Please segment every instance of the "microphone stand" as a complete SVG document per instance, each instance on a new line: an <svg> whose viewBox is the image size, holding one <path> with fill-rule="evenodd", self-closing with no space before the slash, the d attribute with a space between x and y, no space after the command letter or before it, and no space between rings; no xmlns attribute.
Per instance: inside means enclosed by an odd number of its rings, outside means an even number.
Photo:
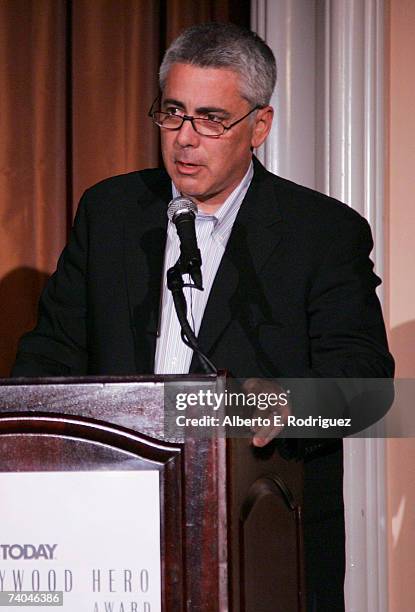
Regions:
<svg viewBox="0 0 415 612"><path fill-rule="evenodd" d="M201 365L206 374L217 373L217 369L208 358L201 350L198 345L197 339L187 319L187 305L183 290L185 286L203 290L201 284L185 284L182 275L188 271L184 270L180 258L179 258L175 265L168 269L167 274L167 287L171 292L175 309L181 328L181 335L183 342L197 354Z"/></svg>

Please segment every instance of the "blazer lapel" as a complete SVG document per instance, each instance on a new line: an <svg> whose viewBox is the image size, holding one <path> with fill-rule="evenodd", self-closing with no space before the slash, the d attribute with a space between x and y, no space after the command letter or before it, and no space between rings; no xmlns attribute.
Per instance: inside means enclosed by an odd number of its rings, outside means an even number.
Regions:
<svg viewBox="0 0 415 612"><path fill-rule="evenodd" d="M159 172L151 171L143 177L143 192L140 196L140 203L136 199L128 202L124 209L124 230L125 234L124 247L124 255L131 324L135 340L137 373L148 373L153 371L160 302L160 295L166 237L167 219L167 205L171 198L171 181L164 171Z"/></svg>
<svg viewBox="0 0 415 612"><path fill-rule="evenodd" d="M251 311L264 312L267 307L258 284L258 276L262 268L277 246L281 238L281 218L271 177L262 165L254 158L254 177L237 217L208 299L198 338L201 350L208 354L212 352L216 343L225 329L241 308L247 308L252 305ZM198 359L194 355L191 366L191 371L198 369Z"/></svg>

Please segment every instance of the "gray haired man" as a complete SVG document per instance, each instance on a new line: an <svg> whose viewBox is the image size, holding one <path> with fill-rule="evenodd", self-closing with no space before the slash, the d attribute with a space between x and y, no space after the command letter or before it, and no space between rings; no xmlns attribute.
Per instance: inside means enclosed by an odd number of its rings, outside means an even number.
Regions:
<svg viewBox="0 0 415 612"><path fill-rule="evenodd" d="M253 379L285 377L391 377L394 363L388 351L382 316L375 289L379 283L369 259L372 243L369 226L359 215L345 205L265 171L252 152L264 142L271 129L273 110L269 104L277 73L273 53L257 35L232 25L211 23L188 28L167 51L160 70L161 93L149 113L160 130L165 169L145 170L107 179L87 191L81 200L71 237L42 296L37 327L22 339L13 372L15 376L104 374L179 373L196 372L200 366L197 356L181 341L180 328L165 281L165 271L179 256L179 241L173 224L167 222L166 209L171 199L182 194L197 203L196 231L201 255L205 291L187 290L186 298L194 331L203 350L217 367L229 369L236 377ZM342 490L342 450L340 442L307 457L305 465L305 521L307 601L308 611L337 612L343 611L344 533ZM253 444L267 444L274 432L257 432Z"/></svg>

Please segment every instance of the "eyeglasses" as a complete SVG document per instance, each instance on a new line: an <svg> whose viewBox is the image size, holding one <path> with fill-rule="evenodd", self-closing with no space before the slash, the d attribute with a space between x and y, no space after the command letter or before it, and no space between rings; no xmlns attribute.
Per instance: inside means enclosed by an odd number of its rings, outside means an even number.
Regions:
<svg viewBox="0 0 415 612"><path fill-rule="evenodd" d="M213 138L218 138L226 132L249 116L251 113L263 107L258 105L253 108L246 114L228 126L226 126L219 120L170 113L159 111L154 111L153 108L159 99L159 95L152 105L148 114L157 126L164 129L179 131L185 121L190 121L194 130L201 135Z"/></svg>

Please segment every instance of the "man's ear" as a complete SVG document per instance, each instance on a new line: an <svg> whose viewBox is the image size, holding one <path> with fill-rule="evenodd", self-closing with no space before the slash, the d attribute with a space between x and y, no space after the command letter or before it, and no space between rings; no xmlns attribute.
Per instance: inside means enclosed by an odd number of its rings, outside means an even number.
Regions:
<svg viewBox="0 0 415 612"><path fill-rule="evenodd" d="M251 141L251 145L253 148L257 148L264 142L268 135L271 129L273 119L274 111L273 107L267 106L263 108L258 110L255 117L255 122L252 135Z"/></svg>

